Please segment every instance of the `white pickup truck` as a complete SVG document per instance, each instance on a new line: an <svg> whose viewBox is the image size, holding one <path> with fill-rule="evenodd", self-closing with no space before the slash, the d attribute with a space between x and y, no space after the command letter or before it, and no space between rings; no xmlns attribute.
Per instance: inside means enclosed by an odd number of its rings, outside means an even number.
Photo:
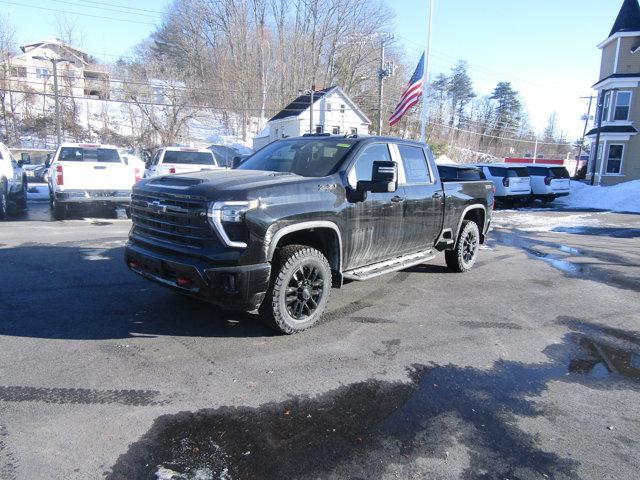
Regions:
<svg viewBox="0 0 640 480"><path fill-rule="evenodd" d="M0 143L0 220L4 220L7 216L10 201L14 201L17 207L22 209L26 208L27 182L27 178L22 168L22 162L16 161L8 148L2 143Z"/></svg>
<svg viewBox="0 0 640 480"><path fill-rule="evenodd" d="M211 150L186 147L165 147L159 149L148 163L145 173L145 178L149 178L161 175L193 172L207 170L217 170L225 168L219 166Z"/></svg>
<svg viewBox="0 0 640 480"><path fill-rule="evenodd" d="M54 219L64 219L68 209L71 205L86 204L116 206L129 206L132 186L142 178L143 173L140 168L127 165L120 156L116 147L108 145L77 143L63 143L57 150L49 166L49 181L50 197Z"/></svg>

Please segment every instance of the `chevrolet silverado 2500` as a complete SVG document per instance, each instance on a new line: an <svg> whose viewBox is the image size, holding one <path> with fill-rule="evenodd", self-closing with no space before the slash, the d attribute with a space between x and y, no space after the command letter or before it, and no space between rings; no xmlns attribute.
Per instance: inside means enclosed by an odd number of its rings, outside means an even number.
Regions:
<svg viewBox="0 0 640 480"><path fill-rule="evenodd" d="M494 194L491 181L442 182L428 145L395 138L313 135L279 140L254 153L238 169L163 176L142 181L133 188L131 209L133 222L125 252L126 265L137 274L178 291L230 309L258 310L265 322L283 333L295 333L316 324L325 309L332 287L341 287L345 281L364 280L432 260L438 251L444 251L447 265L455 272L465 272L473 266L490 225Z"/></svg>

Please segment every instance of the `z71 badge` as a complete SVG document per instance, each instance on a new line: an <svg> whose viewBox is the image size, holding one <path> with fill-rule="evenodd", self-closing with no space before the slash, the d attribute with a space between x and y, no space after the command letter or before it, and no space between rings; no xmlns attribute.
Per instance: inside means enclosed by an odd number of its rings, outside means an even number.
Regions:
<svg viewBox="0 0 640 480"><path fill-rule="evenodd" d="M331 191L336 189L338 185L334 184L329 184L327 185L319 185L318 188L319 191Z"/></svg>

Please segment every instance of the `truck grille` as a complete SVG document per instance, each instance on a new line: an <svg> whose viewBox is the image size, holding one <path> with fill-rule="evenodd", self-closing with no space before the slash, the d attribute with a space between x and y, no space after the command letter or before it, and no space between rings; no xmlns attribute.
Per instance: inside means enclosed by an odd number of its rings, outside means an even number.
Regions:
<svg viewBox="0 0 640 480"><path fill-rule="evenodd" d="M139 191L132 194L131 209L134 230L135 234L141 237L147 237L154 240L190 248L200 249L208 245L217 243L217 238L208 222L207 212L208 204L206 200L160 193Z"/></svg>

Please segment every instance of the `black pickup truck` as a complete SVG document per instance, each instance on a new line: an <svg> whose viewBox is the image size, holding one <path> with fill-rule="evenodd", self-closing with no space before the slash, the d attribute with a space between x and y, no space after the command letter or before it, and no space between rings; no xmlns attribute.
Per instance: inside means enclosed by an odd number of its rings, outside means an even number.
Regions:
<svg viewBox="0 0 640 480"><path fill-rule="evenodd" d="M396 138L312 135L275 141L254 154L234 170L198 172L152 178L140 182L133 188L131 208L133 222L125 252L125 262L135 273L178 291L229 309L257 310L268 324L283 333L295 333L316 324L325 309L332 287L341 287L345 281L362 280L430 261L438 251L444 251L447 265L452 271L465 272L473 266L490 225L493 202L493 185L487 181L442 181L428 145Z"/></svg>

